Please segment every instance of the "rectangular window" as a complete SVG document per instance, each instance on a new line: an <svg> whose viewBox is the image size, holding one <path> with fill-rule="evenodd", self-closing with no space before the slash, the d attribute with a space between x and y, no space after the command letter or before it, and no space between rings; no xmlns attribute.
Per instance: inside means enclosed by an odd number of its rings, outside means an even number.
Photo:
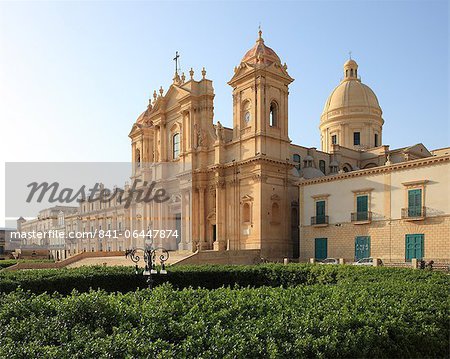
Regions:
<svg viewBox="0 0 450 359"><path fill-rule="evenodd" d="M378 145L378 134L374 134L374 146L377 147L378 147L379 143Z"/></svg>
<svg viewBox="0 0 450 359"><path fill-rule="evenodd" d="M411 259L415 258L419 260L423 259L424 251L424 235L422 234L407 234L405 237L405 257L406 261L411 261Z"/></svg>
<svg viewBox="0 0 450 359"><path fill-rule="evenodd" d="M361 221L368 220L368 195L358 195L356 199L357 212L356 217L357 215L357 221Z"/></svg>
<svg viewBox="0 0 450 359"><path fill-rule="evenodd" d="M316 201L316 224L324 224L326 223L325 210L325 201L323 200L319 201Z"/></svg>
<svg viewBox="0 0 450 359"><path fill-rule="evenodd" d="M315 259L318 260L322 260L327 258L327 238L315 238Z"/></svg>
<svg viewBox="0 0 450 359"><path fill-rule="evenodd" d="M353 133L354 141L354 145L360 145L360 132L355 132Z"/></svg>
<svg viewBox="0 0 450 359"><path fill-rule="evenodd" d="M293 157L293 163L294 161L296 163L296 167L299 171L301 168L301 156L297 154L294 154Z"/></svg>
<svg viewBox="0 0 450 359"><path fill-rule="evenodd" d="M422 189L410 189L412 190L408 190L408 217L421 217L422 215Z"/></svg>
<svg viewBox="0 0 450 359"><path fill-rule="evenodd" d="M173 159L177 159L179 157L180 153L180 135L181 134L177 133L172 136L173 145Z"/></svg>
<svg viewBox="0 0 450 359"><path fill-rule="evenodd" d="M326 164L324 160L319 160L319 168L322 173L325 174L326 168Z"/></svg>
<svg viewBox="0 0 450 359"><path fill-rule="evenodd" d="M332 135L332 144L337 144L337 135Z"/></svg>
<svg viewBox="0 0 450 359"><path fill-rule="evenodd" d="M364 258L369 258L370 256L370 237L368 236L357 236L355 239L355 260L357 261Z"/></svg>

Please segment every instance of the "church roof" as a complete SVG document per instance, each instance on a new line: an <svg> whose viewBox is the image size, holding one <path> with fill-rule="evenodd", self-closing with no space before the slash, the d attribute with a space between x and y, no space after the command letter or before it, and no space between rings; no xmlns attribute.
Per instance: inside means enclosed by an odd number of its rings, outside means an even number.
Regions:
<svg viewBox="0 0 450 359"><path fill-rule="evenodd" d="M321 177L325 176L323 173L323 172L316 168L312 167L306 167L302 169L300 173L301 173L301 177L302 177L305 179L309 179Z"/></svg>
<svg viewBox="0 0 450 359"><path fill-rule="evenodd" d="M249 50L247 52L242 59L241 62L249 63L251 64L262 63L266 65L276 62L281 64L281 61L277 54L270 47L266 46L262 37L262 32L263 31L259 30L259 36L257 40L255 45Z"/></svg>

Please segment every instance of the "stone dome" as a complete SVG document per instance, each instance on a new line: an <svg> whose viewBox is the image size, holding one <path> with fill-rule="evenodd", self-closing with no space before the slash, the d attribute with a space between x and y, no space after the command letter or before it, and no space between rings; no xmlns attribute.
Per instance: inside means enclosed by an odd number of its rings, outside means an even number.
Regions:
<svg viewBox="0 0 450 359"><path fill-rule="evenodd" d="M332 91L326 102L322 113L321 120L324 121L336 115L354 114L376 116L378 117L382 115L382 111L377 98L372 89L368 86L363 84L357 74L358 64L353 60L348 60L344 65L344 77L340 84Z"/></svg>
<svg viewBox="0 0 450 359"><path fill-rule="evenodd" d="M343 67L343 78L339 84L331 93L325 103L320 120L321 144L322 150L329 153L334 150L334 145L338 145L344 147L356 150L364 150L382 145L382 127L384 123L382 116L382 110L375 94L370 87L362 83L358 73L358 65L355 60L351 60L346 61Z"/></svg>
<svg viewBox="0 0 450 359"><path fill-rule="evenodd" d="M257 40L255 45L249 50L247 52L242 59L241 62L243 62L252 64L261 63L268 65L275 62L281 64L281 61L277 54L270 47L266 46L262 37L262 30L259 31L259 36Z"/></svg>
<svg viewBox="0 0 450 359"><path fill-rule="evenodd" d="M364 112L368 114L374 114L381 115L382 111L375 94L370 87L362 83L361 83L359 79L355 81L342 81L331 93L326 102L323 110L322 117L336 110L345 110L351 107L357 107L361 109L360 113Z"/></svg>
<svg viewBox="0 0 450 359"><path fill-rule="evenodd" d="M147 110L145 111L139 115L136 121L136 123L141 124L143 123L145 118L147 114Z"/></svg>

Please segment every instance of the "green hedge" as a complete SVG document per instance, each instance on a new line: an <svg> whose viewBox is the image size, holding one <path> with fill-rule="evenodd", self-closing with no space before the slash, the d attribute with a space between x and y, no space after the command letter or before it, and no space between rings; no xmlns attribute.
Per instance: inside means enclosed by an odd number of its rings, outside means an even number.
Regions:
<svg viewBox="0 0 450 359"><path fill-rule="evenodd" d="M163 282L168 282L178 289L187 287L213 289L225 286L233 287L237 285L241 287L281 286L288 287L303 284L335 284L339 282L353 283L360 282L397 281L408 282L414 285L418 282L425 281L437 284L449 284L449 278L446 274L407 269L362 267L348 266L330 266L299 264L292 264L285 266L278 264L248 266L187 266L169 267L167 275L155 275L155 285L159 285ZM37 293L50 292L58 292L62 294L68 294L74 289L84 293L91 288L96 289L102 289L109 292L124 292L133 291L138 288L147 288L144 276L135 274L134 267L85 267L74 269L31 270L0 272L0 292L12 292L18 287Z"/></svg>
<svg viewBox="0 0 450 359"><path fill-rule="evenodd" d="M281 288L266 287L237 289L223 288L215 290L195 289L174 290L170 284L164 284L153 291L143 290L125 294L96 291L81 294L74 292L69 296L43 294L38 295L20 290L0 296L0 357L7 358L185 358L331 358L335 357L358 358L415 358L448 357L448 295L446 286L436 285L431 278L406 280L391 280L367 282L355 281L351 277L350 281L340 281L335 285L316 285ZM372 275L365 270L355 269L355 273ZM388 271L378 271L384 275L389 275ZM325 274L334 270L323 269Z"/></svg>

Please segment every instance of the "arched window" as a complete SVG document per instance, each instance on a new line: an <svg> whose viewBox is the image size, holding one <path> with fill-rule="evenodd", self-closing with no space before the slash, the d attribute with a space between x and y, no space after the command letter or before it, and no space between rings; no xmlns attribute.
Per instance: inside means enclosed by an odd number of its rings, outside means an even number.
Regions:
<svg viewBox="0 0 450 359"><path fill-rule="evenodd" d="M172 158L175 159L179 157L180 153L180 135L179 133L175 133L172 138Z"/></svg>
<svg viewBox="0 0 450 359"><path fill-rule="evenodd" d="M250 222L251 220L250 205L247 201L243 206L243 222Z"/></svg>
<svg viewBox="0 0 450 359"><path fill-rule="evenodd" d="M274 202L272 205L272 222L275 223L279 223L280 219L279 207L278 203Z"/></svg>
<svg viewBox="0 0 450 359"><path fill-rule="evenodd" d="M270 105L269 123L271 127L277 127L278 123L278 105L275 103L277 102L272 101Z"/></svg>
<svg viewBox="0 0 450 359"><path fill-rule="evenodd" d="M242 103L242 119L243 121L242 126L245 127L249 125L251 121L251 104L249 100L247 100Z"/></svg>
<svg viewBox="0 0 450 359"><path fill-rule="evenodd" d="M319 168L321 172L325 174L325 169L326 165L324 160L319 160Z"/></svg>
<svg viewBox="0 0 450 359"><path fill-rule="evenodd" d="M138 149L136 149L136 163L138 168L140 167L141 163L140 150Z"/></svg>
<svg viewBox="0 0 450 359"><path fill-rule="evenodd" d="M351 77L353 77L353 69L351 69L350 72Z"/></svg>
<svg viewBox="0 0 450 359"><path fill-rule="evenodd" d="M293 163L294 161L296 163L296 167L299 171L301 168L301 156L297 154L294 154L293 157Z"/></svg>
<svg viewBox="0 0 450 359"><path fill-rule="evenodd" d="M349 172L353 170L352 166L348 163L345 163L343 167L343 171L345 172Z"/></svg>

